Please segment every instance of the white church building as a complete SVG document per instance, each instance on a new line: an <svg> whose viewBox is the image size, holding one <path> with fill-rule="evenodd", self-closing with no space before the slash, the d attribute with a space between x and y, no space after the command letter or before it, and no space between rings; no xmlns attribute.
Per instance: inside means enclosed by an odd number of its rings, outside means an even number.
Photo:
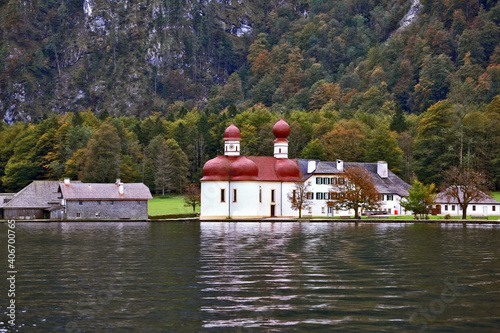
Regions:
<svg viewBox="0 0 500 333"><path fill-rule="evenodd" d="M224 131L224 154L206 162L201 180L201 206L200 219L206 220L229 219L255 219L273 217L283 217L298 218L299 212L292 209L287 195L293 192L297 182L306 182L309 186L311 205L309 209L302 212L303 217L353 216L355 211L336 211L326 205L333 185L344 182L343 170L349 166L360 165L371 173L376 189L380 193L382 205L381 210L388 214L403 214L399 202L401 198L408 195L408 185L389 170L386 162L370 163L350 163L339 160L332 162L288 158L288 142L287 138L290 133L290 127L282 118L273 126L273 132L276 138L274 142L274 156L240 156L240 147L241 135L239 130L233 123Z"/></svg>

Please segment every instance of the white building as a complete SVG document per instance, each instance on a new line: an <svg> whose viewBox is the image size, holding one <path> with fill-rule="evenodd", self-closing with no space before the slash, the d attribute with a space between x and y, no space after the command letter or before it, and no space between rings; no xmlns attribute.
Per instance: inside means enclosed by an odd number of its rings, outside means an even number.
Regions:
<svg viewBox="0 0 500 333"><path fill-rule="evenodd" d="M316 160L288 159L288 142L287 138L290 133L290 126L281 118L272 128L275 136L273 157L251 156L240 156L241 133L233 123L224 132L224 154L208 161L203 168L203 176L201 180L201 219L217 219L236 218L240 219L274 217L298 217L298 211L292 209L287 197L294 190L296 182L309 182L312 204L310 210L302 212L304 216L326 217L331 216L354 216L354 211L334 211L326 205L332 185L344 180L343 175L344 167L360 165L371 173L376 187L383 198L382 210L390 214L401 214L400 199L408 194L407 190L409 186L389 170L386 162L370 163L345 163L340 160L333 162L327 162Z"/></svg>
<svg viewBox="0 0 500 333"><path fill-rule="evenodd" d="M479 200L474 200L468 205L466 215L475 216L500 216L500 202L491 197L487 196L489 197ZM439 215L462 216L462 211L461 207L456 199L446 197L443 193L439 193L436 197L435 204L433 207L433 215Z"/></svg>

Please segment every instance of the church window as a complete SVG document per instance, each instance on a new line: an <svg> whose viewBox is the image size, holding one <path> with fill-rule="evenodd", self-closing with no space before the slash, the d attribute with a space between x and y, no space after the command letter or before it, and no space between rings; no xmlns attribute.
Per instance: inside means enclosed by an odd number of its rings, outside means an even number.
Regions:
<svg viewBox="0 0 500 333"><path fill-rule="evenodd" d="M272 189L271 192L271 202L275 202L275 189Z"/></svg>
<svg viewBox="0 0 500 333"><path fill-rule="evenodd" d="M237 189L233 189L233 202L237 202Z"/></svg>
<svg viewBox="0 0 500 333"><path fill-rule="evenodd" d="M220 200L221 202L225 202L225 189L221 189L220 192Z"/></svg>

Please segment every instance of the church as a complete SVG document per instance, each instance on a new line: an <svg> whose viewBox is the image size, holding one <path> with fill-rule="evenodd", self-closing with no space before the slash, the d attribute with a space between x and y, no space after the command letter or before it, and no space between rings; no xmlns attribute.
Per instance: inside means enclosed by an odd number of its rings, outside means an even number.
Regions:
<svg viewBox="0 0 500 333"><path fill-rule="evenodd" d="M377 163L345 163L340 160L333 162L288 158L288 142L287 138L290 133L290 126L282 118L273 126L274 142L274 156L241 156L240 151L241 132L233 123L224 131L224 155L218 156L206 162L201 180L201 203L200 220L237 219L253 219L282 217L289 218L296 218L300 215L297 210L293 210L287 196L294 191L297 182L306 182L310 189L309 198L312 204L308 210L301 212L304 217L354 216L354 211L335 211L327 205L332 184L343 182L343 169L349 166L360 165L370 172L382 200L382 211L387 214L402 214L399 199L408 195L408 185L388 169L387 163L381 161Z"/></svg>

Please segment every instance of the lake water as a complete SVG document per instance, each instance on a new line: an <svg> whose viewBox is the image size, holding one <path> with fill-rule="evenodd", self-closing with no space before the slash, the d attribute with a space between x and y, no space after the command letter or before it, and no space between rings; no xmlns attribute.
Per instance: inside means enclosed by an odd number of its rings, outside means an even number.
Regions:
<svg viewBox="0 0 500 333"><path fill-rule="evenodd" d="M159 223L18 223L16 227L16 328L18 332L337 332L417 332L500 332L500 226L395 224L213 222ZM0 332L9 332L6 314L8 282L2 277ZM7 262L7 226L0 223L0 252L2 262ZM2 276L6 277L7 265L2 263Z"/></svg>

